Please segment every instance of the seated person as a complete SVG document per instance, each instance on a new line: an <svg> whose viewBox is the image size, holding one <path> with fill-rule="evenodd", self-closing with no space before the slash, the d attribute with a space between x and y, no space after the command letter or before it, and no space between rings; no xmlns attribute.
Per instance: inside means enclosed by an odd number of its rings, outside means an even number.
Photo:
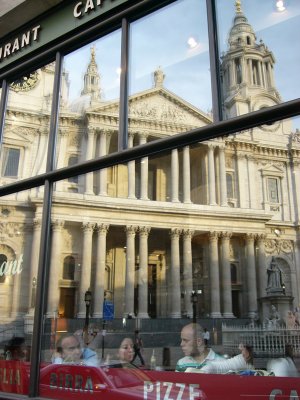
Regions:
<svg viewBox="0 0 300 400"><path fill-rule="evenodd" d="M79 341L77 337L72 334L65 334L60 337L57 344L57 352L53 356L51 361L55 364L70 363L86 365L91 366L98 366L98 360L96 352L88 348L82 348Z"/></svg>
<svg viewBox="0 0 300 400"><path fill-rule="evenodd" d="M207 364L200 369L189 368L185 371L188 372L213 373L217 374L220 373L227 373L231 371L236 372L243 370L254 370L253 361L253 354L252 347L247 345L240 344L239 349L241 353L231 358L227 359L220 359L208 362Z"/></svg>
<svg viewBox="0 0 300 400"><path fill-rule="evenodd" d="M130 338L124 338L121 343L117 353L118 358L121 362L128 363L132 363L134 356L134 349L133 340Z"/></svg>
<svg viewBox="0 0 300 400"><path fill-rule="evenodd" d="M176 371L180 372L184 372L188 367L200 369L210 361L217 359L222 359L224 358L213 351L213 350L206 347L204 340L204 330L199 324L191 323L182 328L181 334L181 346L183 353L186 355L178 361L176 367Z"/></svg>
<svg viewBox="0 0 300 400"><path fill-rule="evenodd" d="M9 342L5 346L4 351L5 357L6 359L24 361L29 361L30 352L29 347L30 346L26 346L24 337L14 337L9 340Z"/></svg>
<svg viewBox="0 0 300 400"><path fill-rule="evenodd" d="M292 345L288 344L285 347L285 357L282 357L269 360L267 364L267 368L268 372L274 374L275 376L290 377L299 377L299 373L293 359L293 349Z"/></svg>

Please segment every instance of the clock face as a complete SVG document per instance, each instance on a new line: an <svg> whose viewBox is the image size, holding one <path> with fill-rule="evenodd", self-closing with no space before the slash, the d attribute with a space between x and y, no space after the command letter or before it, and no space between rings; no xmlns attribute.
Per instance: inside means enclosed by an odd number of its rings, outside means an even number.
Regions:
<svg viewBox="0 0 300 400"><path fill-rule="evenodd" d="M34 87L37 84L38 80L38 73L36 72L32 72L34 73L29 73L11 83L10 87L15 91L17 92L22 91L28 91Z"/></svg>

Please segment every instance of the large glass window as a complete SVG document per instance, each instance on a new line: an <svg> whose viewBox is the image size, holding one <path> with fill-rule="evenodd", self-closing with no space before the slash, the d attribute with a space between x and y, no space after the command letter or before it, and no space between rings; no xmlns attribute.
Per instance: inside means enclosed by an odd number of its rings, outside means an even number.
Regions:
<svg viewBox="0 0 300 400"><path fill-rule="evenodd" d="M0 157L1 169L0 184L8 184L18 180L34 176L45 172L48 145L49 127L49 116L51 111L55 63L50 64L30 73L24 75L17 79L9 85L7 106L3 138L3 150Z"/></svg>
<svg viewBox="0 0 300 400"><path fill-rule="evenodd" d="M117 30L109 35L97 40L82 48L65 56L61 84L61 96L59 116L59 130L57 146L57 168L63 167L111 153L117 151L118 145L120 80L121 32ZM86 190L89 193L101 194L107 191L107 182L99 175L95 180ZM80 190L80 184L73 179L73 191Z"/></svg>
<svg viewBox="0 0 300 400"><path fill-rule="evenodd" d="M275 105L285 101L292 100L299 97L300 89L297 66L299 60L300 48L298 44L300 39L297 27L300 20L300 6L298 0L282 1L270 1L262 2L258 0L249 0L237 1L217 0L216 4L217 8L222 90L222 97L224 117L226 119Z"/></svg>
<svg viewBox="0 0 300 400"><path fill-rule="evenodd" d="M127 150L111 166L93 171L85 169L75 176L61 175L60 169L117 151L119 120L119 82L116 71L120 64L121 31L116 31L65 57L62 73L56 154L56 171L46 175L51 207L49 215L49 241L41 244L41 229L44 189L40 187L2 197L0 203L0 295L2 358L0 362L0 390L28 394L30 355L36 299L38 264L47 280L41 324L41 354L33 354L32 361L40 362L39 395L46 398L89 397L160 399L197 399L249 396L253 398L297 395L299 374L300 340L299 246L300 162L299 118L281 120L231 134L226 131L230 121L223 124L222 136L201 142L201 131L195 143L173 149L161 140L161 153L124 161ZM210 78L205 0L180 0L130 24L129 100L129 147L212 124ZM224 17L218 12L219 29L230 33L229 48L222 49L221 66L225 114L227 118L279 103L282 99L274 78L275 58L263 42L257 43L256 32L261 26L249 25L245 16L257 3L232 1L232 10L224 3ZM54 68L52 64L15 82L10 86L3 145L1 149L1 184L40 174L45 165L51 93L43 97L37 90L41 82L53 84ZM45 265L39 261L39 245L45 246ZM258 378L238 375L267 375ZM32 89L33 96L25 98Z"/></svg>
<svg viewBox="0 0 300 400"><path fill-rule="evenodd" d="M188 1L178 1L171 5L131 24L130 45L130 62L129 133L129 146L140 144L206 125L212 122L212 97L210 83L210 71L208 45L208 36L205 1L199 0L192 0ZM143 127L138 126L138 120L143 120Z"/></svg>
<svg viewBox="0 0 300 400"><path fill-rule="evenodd" d="M1 238L0 247L0 311L1 315L0 348L1 391L26 395L29 390L31 348L36 300L37 279L42 216L41 207L29 199L36 198L43 199L43 187L38 187L28 191L24 191L0 198L0 234Z"/></svg>

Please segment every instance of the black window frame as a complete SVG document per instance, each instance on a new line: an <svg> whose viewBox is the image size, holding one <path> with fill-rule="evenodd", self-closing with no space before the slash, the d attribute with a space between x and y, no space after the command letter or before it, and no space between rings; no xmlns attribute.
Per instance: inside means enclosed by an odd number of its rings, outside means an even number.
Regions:
<svg viewBox="0 0 300 400"><path fill-rule="evenodd" d="M8 90L9 84L21 76L51 62L55 61L55 75L49 133L49 142L46 169L45 173L0 187L0 197L39 186L44 186L44 195L40 254L39 258L35 314L32 346L29 397L36 397L39 392L39 368L43 323L46 304L47 283L49 276L51 237L50 233L52 197L53 186L57 181L131 161L151 156L178 148L242 131L288 118L300 115L300 99L285 102L278 105L227 120L223 120L222 109L217 27L215 0L206 0L208 27L213 113L213 123L204 127L127 149L127 121L128 73L129 29L130 23L167 5L176 0L132 0L130 4L117 13L103 18L100 22L85 27L76 33L72 32L61 41L53 43L49 47L12 64L0 72L0 84L2 88L0 104L0 150L2 145ZM123 73L121 77L120 104L120 135L118 152L55 170L55 148L58 124L60 81L64 56L90 42L94 39L102 37L115 30L122 28L121 57L121 66ZM47 242L47 246L42 245Z"/></svg>

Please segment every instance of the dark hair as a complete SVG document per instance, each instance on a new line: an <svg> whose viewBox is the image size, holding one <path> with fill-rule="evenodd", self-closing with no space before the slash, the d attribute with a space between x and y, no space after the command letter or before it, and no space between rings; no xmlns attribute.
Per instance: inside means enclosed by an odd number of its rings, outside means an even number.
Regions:
<svg viewBox="0 0 300 400"><path fill-rule="evenodd" d="M285 347L285 357L288 357L292 359L293 360L294 353L293 346L292 344L286 344Z"/></svg>

